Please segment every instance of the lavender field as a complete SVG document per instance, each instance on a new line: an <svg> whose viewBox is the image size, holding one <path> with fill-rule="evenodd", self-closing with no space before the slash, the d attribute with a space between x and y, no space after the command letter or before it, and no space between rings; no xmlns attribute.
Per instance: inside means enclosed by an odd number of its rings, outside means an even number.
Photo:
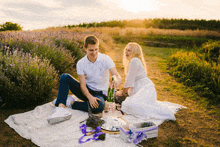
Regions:
<svg viewBox="0 0 220 147"><path fill-rule="evenodd" d="M105 50L110 50L114 49L114 43L113 39L106 35L99 33L80 33L62 30L44 30L40 31L31 31L9 32L1 33L0 36L0 95L4 102L8 107L12 107L25 108L29 106L38 105L51 99L54 95L58 85L59 76L63 73L69 73L76 76L75 71L76 62L80 59L85 55L83 48L83 43L85 36L92 34L96 35L100 40L100 51L105 53Z"/></svg>

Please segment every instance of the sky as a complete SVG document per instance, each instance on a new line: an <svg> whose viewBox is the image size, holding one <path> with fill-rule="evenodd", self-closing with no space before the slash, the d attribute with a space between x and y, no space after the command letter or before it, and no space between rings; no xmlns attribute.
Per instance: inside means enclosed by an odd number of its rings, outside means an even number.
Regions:
<svg viewBox="0 0 220 147"><path fill-rule="evenodd" d="M220 5L220 0L1 0L0 5L0 24L4 24L5 22L9 22L16 23L23 27L23 30L29 30L44 29L49 27L53 27L83 23L98 22L114 20L121 20L157 18L166 18L171 19L171 18L194 19L220 20L220 15L219 11Z"/></svg>

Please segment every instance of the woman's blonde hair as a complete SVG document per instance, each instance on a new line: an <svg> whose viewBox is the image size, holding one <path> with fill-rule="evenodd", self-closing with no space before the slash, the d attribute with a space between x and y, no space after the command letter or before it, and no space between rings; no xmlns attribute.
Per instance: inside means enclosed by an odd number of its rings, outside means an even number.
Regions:
<svg viewBox="0 0 220 147"><path fill-rule="evenodd" d="M129 42L131 43L128 43L124 49L123 58L124 71L125 75L127 75L128 69L129 64L131 59L135 57L139 58L141 61L145 69L145 70L147 74L146 61L145 63L143 52L141 46L137 43L133 42ZM126 49L129 47L131 47L131 55L128 60L127 58L126 60Z"/></svg>

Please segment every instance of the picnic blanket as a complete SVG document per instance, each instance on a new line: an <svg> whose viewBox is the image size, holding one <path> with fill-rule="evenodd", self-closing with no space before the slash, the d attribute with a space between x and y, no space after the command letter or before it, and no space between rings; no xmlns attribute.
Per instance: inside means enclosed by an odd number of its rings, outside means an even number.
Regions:
<svg viewBox="0 0 220 147"><path fill-rule="evenodd" d="M131 147L136 145L130 143L126 143L120 138L120 134L106 134L106 139L103 141L99 140L97 141L93 140L83 144L79 144L79 138L83 136L83 135L79 127L84 123L79 123L87 118L88 118L88 113L83 111L75 110L68 108L73 114L70 120L65 121L58 124L52 125L48 124L47 118L54 113L55 106L53 106L51 102L43 105L38 106L33 110L24 113L16 114L9 116L5 121L9 126L15 130L18 134L24 138L29 139L35 144L42 147L75 147L79 146L100 147L115 147L122 146ZM132 115L124 115L121 117L129 123L135 123L147 121L151 121L158 125L162 124L165 120L150 119L138 118ZM183 106L175 104L174 105L170 105L170 109L175 113ZM93 136L85 136L85 140L92 137ZM72 95L75 99L77 98Z"/></svg>

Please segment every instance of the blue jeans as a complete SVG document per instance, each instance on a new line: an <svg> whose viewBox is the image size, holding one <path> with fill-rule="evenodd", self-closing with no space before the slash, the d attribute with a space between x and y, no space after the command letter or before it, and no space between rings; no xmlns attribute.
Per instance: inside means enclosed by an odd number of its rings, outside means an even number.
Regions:
<svg viewBox="0 0 220 147"><path fill-rule="evenodd" d="M102 112L103 111L106 98L106 96L101 92L103 91L95 91L91 89L87 86L89 93L95 97L99 98L102 101L97 101L99 105L98 108L92 108L89 102L87 97L83 94L80 87L80 83L70 75L68 74L62 74L60 78L59 85L59 89L56 103L54 104L57 106L61 103L65 105L66 105L66 101L68 96L69 90L77 97L85 102L81 102L75 101L72 106L72 109L75 109L84 111L88 112L89 108L94 113Z"/></svg>

